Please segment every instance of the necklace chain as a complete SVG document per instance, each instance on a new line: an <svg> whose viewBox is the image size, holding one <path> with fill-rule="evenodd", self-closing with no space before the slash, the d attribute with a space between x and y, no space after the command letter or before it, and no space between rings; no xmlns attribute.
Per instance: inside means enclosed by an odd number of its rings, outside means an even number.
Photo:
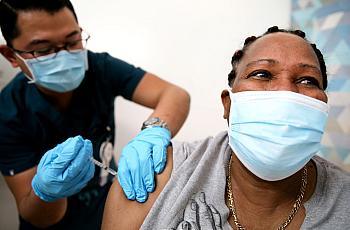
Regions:
<svg viewBox="0 0 350 230"><path fill-rule="evenodd" d="M308 176L307 168L308 167L304 166L303 171L301 186L298 197L297 198L293 205L293 207L290 213L286 219L278 228L278 230L284 230L290 223L296 214L300 207L303 199L307 184L307 174ZM245 230L245 229L241 224L238 219L238 218L234 202L231 180L231 167L232 155L231 155L228 167L227 186L227 194L229 202L229 208L233 218L233 221L236 227L236 229L241 230Z"/></svg>

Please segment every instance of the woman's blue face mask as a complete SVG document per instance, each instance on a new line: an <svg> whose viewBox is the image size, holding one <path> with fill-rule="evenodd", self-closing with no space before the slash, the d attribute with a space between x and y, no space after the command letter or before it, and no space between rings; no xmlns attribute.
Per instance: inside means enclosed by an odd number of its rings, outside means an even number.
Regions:
<svg viewBox="0 0 350 230"><path fill-rule="evenodd" d="M258 177L265 180L270 181L282 180L292 175L302 168L320 149L320 144L327 120L328 114L328 105L324 102L301 94L288 91L246 91L234 93L229 89L231 101L228 132L229 138L229 144L236 155L246 168Z"/></svg>
<svg viewBox="0 0 350 230"><path fill-rule="evenodd" d="M30 79L29 83L34 83L52 91L61 93L71 91L77 88L81 83L84 78L86 70L88 69L87 53L87 49L79 49L81 50L70 51L62 50L56 54L52 54L37 58L28 59L24 59L19 55L17 55L26 65L29 70L31 74L33 79Z"/></svg>

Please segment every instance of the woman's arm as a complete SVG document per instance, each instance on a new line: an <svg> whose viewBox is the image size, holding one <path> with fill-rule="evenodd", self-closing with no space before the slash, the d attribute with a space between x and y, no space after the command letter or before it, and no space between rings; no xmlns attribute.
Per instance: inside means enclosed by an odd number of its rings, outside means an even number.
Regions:
<svg viewBox="0 0 350 230"><path fill-rule="evenodd" d="M115 229L121 230L125 229L127 230L140 229L143 222L160 193L170 178L173 166L173 162L172 147L169 147L167 154L167 162L164 171L160 174L156 176L156 188L154 192L149 194L148 200L144 203L140 203L135 201L131 201L126 198L120 185L118 181L116 179L111 187L106 201L103 218L102 229L106 230Z"/></svg>

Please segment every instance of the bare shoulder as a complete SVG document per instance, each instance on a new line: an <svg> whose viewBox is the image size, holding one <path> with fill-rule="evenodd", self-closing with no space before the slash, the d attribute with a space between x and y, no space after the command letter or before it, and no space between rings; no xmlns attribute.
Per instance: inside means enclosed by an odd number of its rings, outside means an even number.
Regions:
<svg viewBox="0 0 350 230"><path fill-rule="evenodd" d="M106 230L113 229L126 229L130 230L135 229L140 229L141 226L148 213L159 195L170 178L173 166L172 148L169 146L167 154L167 163L165 168L163 172L156 176L156 188L154 192L150 194L148 200L144 203L139 203L135 201L131 201L126 198L118 180L115 180L111 187L106 201L103 218L102 229Z"/></svg>

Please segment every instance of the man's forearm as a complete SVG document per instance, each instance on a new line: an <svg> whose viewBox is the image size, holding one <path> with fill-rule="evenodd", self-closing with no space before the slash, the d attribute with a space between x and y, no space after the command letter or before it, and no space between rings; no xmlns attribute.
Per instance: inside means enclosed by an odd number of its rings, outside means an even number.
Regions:
<svg viewBox="0 0 350 230"><path fill-rule="evenodd" d="M190 104L190 97L188 93L184 90L176 86L171 86L161 95L160 99L151 116L152 117L158 117L166 122L170 130L173 138L182 126L188 116Z"/></svg>
<svg viewBox="0 0 350 230"><path fill-rule="evenodd" d="M33 225L40 228L44 228L52 225L56 223L62 219L66 211L67 207L67 198L60 199L54 202L47 202L43 201L35 195L32 189L28 195L28 196L24 197L20 203L18 208L20 216L24 219L29 222Z"/></svg>

